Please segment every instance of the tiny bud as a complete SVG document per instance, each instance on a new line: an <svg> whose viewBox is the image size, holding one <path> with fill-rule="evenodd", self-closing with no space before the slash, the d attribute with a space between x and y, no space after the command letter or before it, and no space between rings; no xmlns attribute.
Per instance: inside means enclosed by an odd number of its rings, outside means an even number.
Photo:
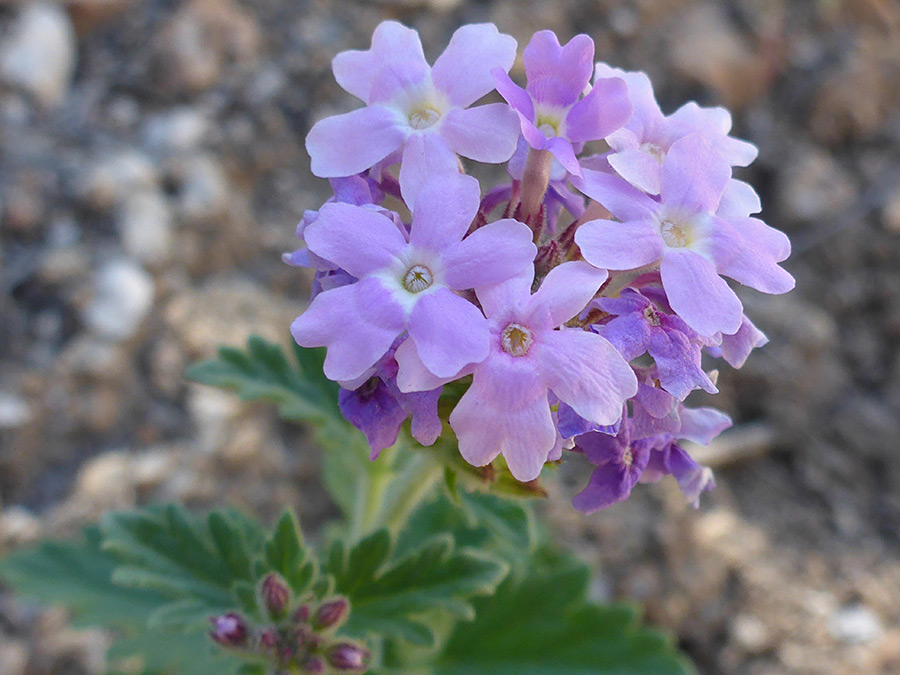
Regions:
<svg viewBox="0 0 900 675"><path fill-rule="evenodd" d="M273 628L268 628L261 633L259 639L261 648L267 651L275 651L278 645L279 639L277 632Z"/></svg>
<svg viewBox="0 0 900 675"><path fill-rule="evenodd" d="M247 639L247 627L242 617L234 612L229 612L224 615L213 617L210 619L215 629L209 633L210 637L219 645L227 647L234 647L243 645Z"/></svg>
<svg viewBox="0 0 900 675"><path fill-rule="evenodd" d="M346 619L349 608L349 602L344 598L338 598L325 603L319 607L315 615L314 624L317 629L326 629L334 627L340 624Z"/></svg>
<svg viewBox="0 0 900 675"><path fill-rule="evenodd" d="M369 651L363 647L350 643L339 643L330 649L327 656L328 662L332 667L342 672L352 672L363 673L366 671L370 657Z"/></svg>
<svg viewBox="0 0 900 675"><path fill-rule="evenodd" d="M301 670L302 673L310 675L319 675L325 672L325 664L319 657L312 657L303 666Z"/></svg>
<svg viewBox="0 0 900 675"><path fill-rule="evenodd" d="M262 582L260 592L264 603L269 613L272 618L280 618L285 612L290 602L290 590L280 576L273 572L266 576Z"/></svg>
<svg viewBox="0 0 900 675"><path fill-rule="evenodd" d="M304 604L296 609L293 615L293 619L295 623L306 623L309 619L311 612L310 605Z"/></svg>

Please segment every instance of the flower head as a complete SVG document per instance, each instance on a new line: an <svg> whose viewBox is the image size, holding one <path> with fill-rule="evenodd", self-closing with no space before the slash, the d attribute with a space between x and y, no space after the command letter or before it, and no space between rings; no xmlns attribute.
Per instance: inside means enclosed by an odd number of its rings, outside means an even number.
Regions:
<svg viewBox="0 0 900 675"><path fill-rule="evenodd" d="M363 51L345 51L334 57L333 70L337 81L345 90L361 99L367 107L319 121L310 131L306 143L315 175L323 177L349 176L363 172L402 147L402 161L399 179L404 201L412 206L423 183L434 173L458 173L457 154L480 162L495 163L506 161L514 151L518 134L515 114L504 104L490 104L473 108L468 107L494 88L491 71L496 68L506 71L511 67L516 55L516 42L512 37L499 33L493 24L472 24L461 27L454 33L447 48L431 68L425 59L418 33L394 21L385 21L375 29L370 49Z"/></svg>

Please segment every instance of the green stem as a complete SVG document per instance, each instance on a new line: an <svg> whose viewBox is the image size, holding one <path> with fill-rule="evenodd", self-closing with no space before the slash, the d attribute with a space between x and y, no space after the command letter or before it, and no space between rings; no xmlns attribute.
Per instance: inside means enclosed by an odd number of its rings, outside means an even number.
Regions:
<svg viewBox="0 0 900 675"><path fill-rule="evenodd" d="M378 526L386 492L391 483L392 475L390 468L393 463L396 452L395 448L385 449L377 460L367 465L363 474L365 478L358 487L363 494L356 502L356 508L350 523L350 533L351 541L355 541L374 530Z"/></svg>
<svg viewBox="0 0 900 675"><path fill-rule="evenodd" d="M402 476L398 477L395 485L397 489L394 501L387 507L383 522L389 529L396 531L404 525L410 515L430 493L433 487L443 473L443 466L429 455L427 451L417 452L410 459L410 463L405 469Z"/></svg>

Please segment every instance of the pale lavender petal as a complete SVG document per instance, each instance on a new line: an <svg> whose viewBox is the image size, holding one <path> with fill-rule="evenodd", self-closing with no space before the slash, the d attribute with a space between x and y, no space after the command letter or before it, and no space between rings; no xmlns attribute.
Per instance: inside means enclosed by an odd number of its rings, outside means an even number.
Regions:
<svg viewBox="0 0 900 675"><path fill-rule="evenodd" d="M508 161L513 154L521 131L518 115L504 103L493 103L473 108L452 110L445 117L440 132L453 151L467 158L480 162L493 164Z"/></svg>
<svg viewBox="0 0 900 675"><path fill-rule="evenodd" d="M392 299L388 291L375 278L368 278L357 283L328 290L317 295L304 313L292 323L291 332L297 343L305 347L328 347L323 370L328 378L336 381L353 380L370 368L390 349L394 341L404 330L406 321L402 307Z"/></svg>
<svg viewBox="0 0 900 675"><path fill-rule="evenodd" d="M581 312L594 296L608 277L607 272L582 261L570 261L562 264L552 269L542 282L540 288L528 301L526 312L526 323L536 328L552 329L561 325Z"/></svg>
<svg viewBox="0 0 900 675"><path fill-rule="evenodd" d="M438 404L442 389L437 388L431 391L415 392L403 395L400 402L412 416L410 431L414 439L424 446L431 446L441 434L443 429L443 424L438 412Z"/></svg>
<svg viewBox="0 0 900 675"><path fill-rule="evenodd" d="M608 220L594 220L581 224L575 234L575 240L586 260L599 268L613 270L632 270L656 262L665 250L664 242L653 224L647 220L633 221L621 223Z"/></svg>
<svg viewBox="0 0 900 675"><path fill-rule="evenodd" d="M719 332L730 334L739 330L743 313L741 304L735 293L719 275L711 262L695 252L684 249L669 249L662 259L660 268L662 283L672 309L694 330L703 336L712 336Z"/></svg>
<svg viewBox="0 0 900 675"><path fill-rule="evenodd" d="M789 242L784 234L767 226L757 219L747 218L741 224L747 232L747 236L743 236L728 224L722 221L717 222L713 235L713 255L719 272L743 284L765 293L777 294L786 293L794 288L795 280L791 275L777 264L776 259L785 253L784 248L789 249ZM735 331L721 331L725 333L730 333Z"/></svg>
<svg viewBox="0 0 900 675"><path fill-rule="evenodd" d="M732 225L745 240L754 243L776 262L785 261L791 254L791 242L785 233L770 226L758 218L742 218L730 221Z"/></svg>
<svg viewBox="0 0 900 675"><path fill-rule="evenodd" d="M426 368L439 377L452 377L468 365L482 362L487 356L490 348L490 337L487 321L476 306L446 288L440 288L419 298L409 317L408 328L410 337L415 343L417 352Z"/></svg>
<svg viewBox="0 0 900 675"><path fill-rule="evenodd" d="M337 265L358 278L391 265L399 253L407 247L404 237L393 222L386 217L370 209L342 203L327 203L320 209L318 219L305 228L304 236L308 249L322 258Z"/></svg>
<svg viewBox="0 0 900 675"><path fill-rule="evenodd" d="M624 401L637 394L637 382L634 373L615 348L601 336L578 329L564 329L560 331L544 331L539 334L532 349L541 371L544 381L558 398L566 403L580 416L599 425L611 425L621 418Z"/></svg>
<svg viewBox="0 0 900 675"><path fill-rule="evenodd" d="M564 47L560 46L557 36L551 30L543 30L534 34L528 45L523 49L523 62L527 77L527 90L536 101L557 106L568 106L577 101L590 79L593 69L594 44L589 36L582 34L574 36Z"/></svg>
<svg viewBox="0 0 900 675"><path fill-rule="evenodd" d="M670 205L683 205L699 211L716 212L723 193L731 177L731 168L720 155L713 150L700 134L692 134L675 142L668 151L662 166L660 193L663 203Z"/></svg>
<svg viewBox="0 0 900 675"><path fill-rule="evenodd" d="M460 242L472 223L478 211L480 203L480 185L475 177L454 173L437 174L422 185L414 204L410 238L410 242L414 247L439 252L454 244Z"/></svg>
<svg viewBox="0 0 900 675"><path fill-rule="evenodd" d="M595 80L616 77L623 79L627 83L629 96L634 108L634 114L627 124L627 128L633 131L639 139L643 139L645 132L663 123L665 119L656 101L651 81L643 71L626 71L611 67L604 63L596 63L595 68ZM615 150L619 147L611 145Z"/></svg>
<svg viewBox="0 0 900 675"><path fill-rule="evenodd" d="M531 288L534 278L534 265L529 265L514 277L497 284L476 288L476 294L486 316L490 319L500 320L512 316L520 315L531 298Z"/></svg>
<svg viewBox="0 0 900 675"><path fill-rule="evenodd" d="M598 202L612 213L618 220L627 221L649 219L659 210L658 204L650 197L631 185L621 178L605 172L588 169L583 167L581 177L574 177L571 182L576 188L592 199Z"/></svg>
<svg viewBox="0 0 900 675"><path fill-rule="evenodd" d="M533 102L526 90L518 86L509 76L507 72L496 67L492 72L496 89L512 108L521 114L527 120L534 121L535 115Z"/></svg>
<svg viewBox="0 0 900 675"><path fill-rule="evenodd" d="M335 77L339 85L348 92L369 104L372 83L378 72L386 68L402 71L406 79L413 81L423 79L430 72L417 32L395 21L384 21L374 30L370 50L352 50L341 52L334 58L332 65Z"/></svg>
<svg viewBox="0 0 900 675"><path fill-rule="evenodd" d="M527 119L519 112L520 124L523 137L527 142L529 146L537 150L543 150L547 148L549 140L545 134L536 127L533 121Z"/></svg>
<svg viewBox="0 0 900 675"><path fill-rule="evenodd" d="M590 514L619 502L624 501L629 495L634 486L631 477L622 464L615 462L608 462L595 468L591 475L587 486L573 498L573 506L579 511Z"/></svg>
<svg viewBox="0 0 900 675"><path fill-rule="evenodd" d="M447 248L442 256L446 268L445 282L450 289L461 290L493 285L511 278L530 268L538 249L532 242L532 231L524 224L512 219L502 219L478 229L462 241Z"/></svg>
<svg viewBox="0 0 900 675"><path fill-rule="evenodd" d="M503 455L513 476L520 481L529 481L537 478L556 442L557 433L552 418L546 389L529 358L508 357L504 354L490 358L476 369L472 385L463 396L450 416L449 421L458 438L460 453L467 462L476 466L485 466L499 454Z"/></svg>
<svg viewBox="0 0 900 675"><path fill-rule="evenodd" d="M344 114L326 118L316 123L310 131L306 139L306 148L311 160L311 172L320 177L338 177L349 176L367 170L402 145L408 134L408 129L395 111L382 106L370 106Z"/></svg>
<svg viewBox="0 0 900 675"><path fill-rule="evenodd" d="M732 426L732 421L729 416L716 409L710 407L690 408L682 406L679 412L681 420L681 427L676 436L681 439L685 439L701 445L707 445L724 430Z"/></svg>
<svg viewBox="0 0 900 675"><path fill-rule="evenodd" d="M581 167L577 159L576 154L570 141L561 137L555 137L548 140L544 145L544 149L550 152L568 172L577 176L581 174Z"/></svg>
<svg viewBox="0 0 900 675"><path fill-rule="evenodd" d="M621 78L598 79L589 93L572 107L566 116L566 137L573 142L585 142L602 139L623 126L631 117L633 110L632 105L628 97L628 88Z"/></svg>
<svg viewBox="0 0 900 675"><path fill-rule="evenodd" d="M762 207L760 199L754 188L747 183L733 178L728 183L720 201L716 215L728 220L745 218L760 211Z"/></svg>
<svg viewBox="0 0 900 675"><path fill-rule="evenodd" d="M723 359L737 370L743 366L752 350L768 343L768 337L761 331L748 319L744 316L740 329L733 335L723 335L719 349Z"/></svg>
<svg viewBox="0 0 900 675"><path fill-rule="evenodd" d="M699 498L702 493L711 489L716 485L711 470L698 464L678 444L672 444L668 451L666 459L666 467L673 476L690 504L696 509L699 505Z"/></svg>
<svg viewBox="0 0 900 675"><path fill-rule="evenodd" d="M719 393L717 389L701 367L701 351L699 345L694 344L682 333L672 330L657 329L653 331L648 350L657 366L658 379L665 390L680 400L684 400L690 392L699 387L711 394Z"/></svg>
<svg viewBox="0 0 900 675"><path fill-rule="evenodd" d="M658 195L660 190L662 166L653 154L638 148L632 148L609 154L607 158L609 163L620 176L637 188L649 194Z"/></svg>
<svg viewBox="0 0 900 675"><path fill-rule="evenodd" d="M444 92L453 105L464 108L470 105L494 89L494 80L490 72L496 67L506 72L511 68L516 58L517 44L515 39L508 35L500 33L493 23L464 25L455 31L446 49L436 61L432 69L432 78L436 88Z"/></svg>
<svg viewBox="0 0 900 675"><path fill-rule="evenodd" d="M426 181L435 174L454 174L459 173L459 163L455 154L439 134L431 132L411 134L404 147L399 179L403 201L408 205L415 204L418 192Z"/></svg>
<svg viewBox="0 0 900 675"><path fill-rule="evenodd" d="M447 378L439 378L429 371L422 362L415 347L415 343L410 339L406 339L400 344L395 353L395 358L398 364L398 370L396 381L399 390L404 393L431 391L469 372L462 372Z"/></svg>

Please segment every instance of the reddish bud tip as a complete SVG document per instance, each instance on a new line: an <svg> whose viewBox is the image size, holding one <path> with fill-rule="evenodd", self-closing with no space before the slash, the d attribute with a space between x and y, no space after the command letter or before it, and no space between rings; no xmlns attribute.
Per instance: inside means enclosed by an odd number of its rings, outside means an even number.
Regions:
<svg viewBox="0 0 900 675"><path fill-rule="evenodd" d="M267 610L272 618L279 618L284 615L290 602L290 590L282 578L278 575L274 573L270 573L262 581L260 593Z"/></svg>
<svg viewBox="0 0 900 675"><path fill-rule="evenodd" d="M312 657L302 666L301 672L305 675L319 675L326 672L325 664L319 657Z"/></svg>
<svg viewBox="0 0 900 675"><path fill-rule="evenodd" d="M350 643L339 643L330 649L327 656L328 663L334 668L340 672L363 673L367 670L370 654L368 650L358 645Z"/></svg>
<svg viewBox="0 0 900 675"><path fill-rule="evenodd" d="M310 606L306 604L299 606L295 611L293 615L293 619L295 623L306 623L309 619L311 612Z"/></svg>
<svg viewBox="0 0 900 675"><path fill-rule="evenodd" d="M245 644L247 640L247 629L245 621L241 616L234 612L230 612L223 615L211 618L214 628L209 634L212 639L219 645L227 647L236 647Z"/></svg>
<svg viewBox="0 0 900 675"><path fill-rule="evenodd" d="M349 602L344 598L338 598L325 603L319 607L315 615L314 624L317 629L327 629L337 626L345 620L347 616L349 608Z"/></svg>

